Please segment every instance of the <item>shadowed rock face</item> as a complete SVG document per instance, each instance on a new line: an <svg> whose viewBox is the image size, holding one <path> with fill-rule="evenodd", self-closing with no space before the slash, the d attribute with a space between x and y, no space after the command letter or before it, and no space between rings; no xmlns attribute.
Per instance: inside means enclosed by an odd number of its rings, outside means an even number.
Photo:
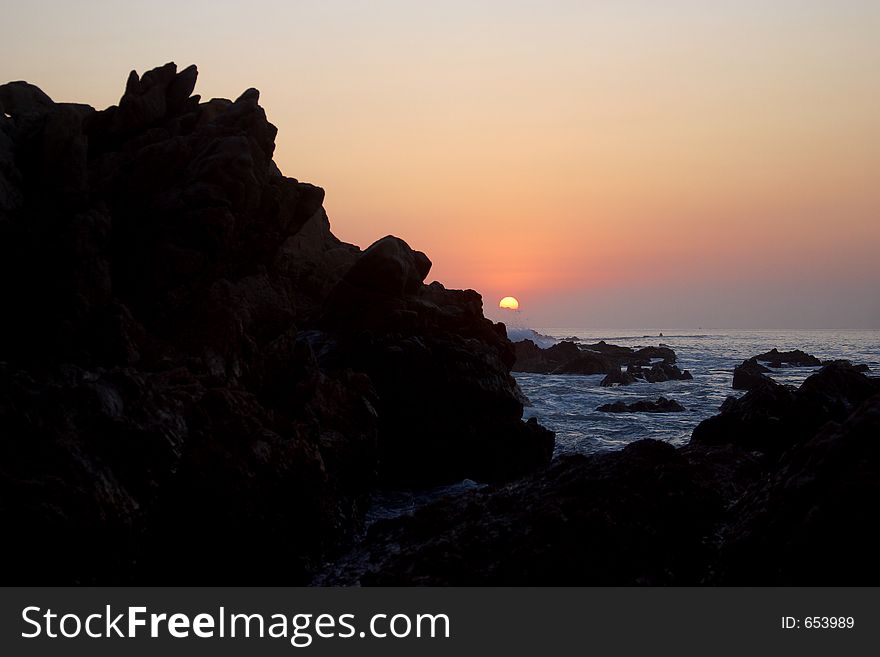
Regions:
<svg viewBox="0 0 880 657"><path fill-rule="evenodd" d="M509 372L514 356L503 327L484 318L479 294L423 284L431 264L427 257L391 235L362 252L331 235L320 188L282 176L272 160L276 133L252 88L233 101L192 96L198 71L169 64L139 76L132 71L119 105L101 111L82 105L58 103L26 82L0 85L0 287L5 319L0 325L0 430L2 446L0 518L11 541L18 577L53 582L218 582L301 582L359 527L369 490L379 481L408 478L425 485L457 478L504 480L549 462L553 433L521 421L521 397Z"/></svg>

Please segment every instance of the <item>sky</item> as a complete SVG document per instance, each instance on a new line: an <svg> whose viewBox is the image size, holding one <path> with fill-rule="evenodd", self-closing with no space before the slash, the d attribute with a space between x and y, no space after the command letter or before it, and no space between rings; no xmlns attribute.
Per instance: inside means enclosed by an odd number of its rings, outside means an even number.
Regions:
<svg viewBox="0 0 880 657"><path fill-rule="evenodd" d="M880 328L880 1L746 0L728 3L685 1L406 2L402 0L242 1L30 1L22 4L1 0L4 20L0 51L0 82L25 78L57 100L83 102L102 108L119 101L129 69L144 71L169 61L200 67L197 91L204 97L233 97L256 86L270 119L279 128L275 160L285 175L321 185L334 234L363 248L388 233L427 253L434 264L429 279L482 292L487 316L542 327ZM521 302L516 317L496 306L508 294Z"/></svg>

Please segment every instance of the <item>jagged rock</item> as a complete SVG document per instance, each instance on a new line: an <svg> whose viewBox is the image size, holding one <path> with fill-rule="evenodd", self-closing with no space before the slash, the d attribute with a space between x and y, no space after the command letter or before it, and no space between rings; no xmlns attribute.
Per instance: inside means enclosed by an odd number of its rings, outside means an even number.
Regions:
<svg viewBox="0 0 880 657"><path fill-rule="evenodd" d="M739 390L749 390L767 384L768 381L773 381L764 374L771 372L771 370L759 364L755 358L751 358L746 360L734 369L732 388Z"/></svg>
<svg viewBox="0 0 880 657"><path fill-rule="evenodd" d="M192 97L198 71L169 64L139 75L132 71L119 105L98 112L87 106L57 103L26 82L0 85L0 289L5 314L0 328L0 431L3 436L0 521L11 537L17 576L54 583L211 582L221 570L229 582L305 582L314 564L331 557L360 529L369 494L378 481L408 476L420 485L455 478L505 480L547 464L553 451L554 434L522 418L523 398L509 372L515 356L502 326L484 318L479 294L423 284L431 262L391 235L363 252L333 237L323 206L324 190L282 175L272 159L276 129L267 119L256 90L248 89L235 100Z"/></svg>
<svg viewBox="0 0 880 657"><path fill-rule="evenodd" d="M612 403L599 406L596 410L603 412L619 413L628 412L644 412L655 413L682 412L686 410L681 404L674 400L660 396L656 401L645 400L641 400L628 404L622 401L617 401Z"/></svg>
<svg viewBox="0 0 880 657"><path fill-rule="evenodd" d="M776 347L769 351L754 357L757 361L770 362L772 367L778 368L784 365L801 366L819 366L823 363L817 358L800 350L794 350L786 352L779 352Z"/></svg>
<svg viewBox="0 0 880 657"><path fill-rule="evenodd" d="M366 329L383 329L399 321L401 314L406 312L406 296L417 294L431 267L431 262L424 253L412 249L404 241L391 235L377 241L359 255L330 293L324 311L323 323L329 325L349 325L355 321L358 327Z"/></svg>

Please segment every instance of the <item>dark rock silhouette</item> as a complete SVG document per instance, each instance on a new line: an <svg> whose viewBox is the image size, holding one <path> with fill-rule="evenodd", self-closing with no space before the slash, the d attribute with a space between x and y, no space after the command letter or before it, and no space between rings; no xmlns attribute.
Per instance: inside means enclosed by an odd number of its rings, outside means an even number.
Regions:
<svg viewBox="0 0 880 657"><path fill-rule="evenodd" d="M699 580L713 554L705 539L722 510L721 498L699 482L687 461L673 447L661 442L643 439L621 450L588 457L578 455L562 457L545 471L512 485L441 500L409 516L372 525L366 545L333 567L319 583L379 585L502 585L511 583L556 585L683 584Z"/></svg>
<svg viewBox="0 0 880 657"><path fill-rule="evenodd" d="M562 457L546 469L515 483L445 498L408 516L374 524L364 543L324 572L319 583L380 585L587 584L863 585L880 583L880 535L875 531L880 505L880 383L840 362L822 368L796 390L771 382L727 403L720 414L702 423L689 444L679 449L651 440L636 441L618 452Z"/></svg>
<svg viewBox="0 0 880 657"><path fill-rule="evenodd" d="M555 373L564 369L565 373L592 374L606 373L619 366L614 364L613 360L599 353L582 351L576 343L569 341L562 341L545 349L540 348L532 340L524 340L514 343L515 363L513 367L514 371L538 373Z"/></svg>
<svg viewBox="0 0 880 657"><path fill-rule="evenodd" d="M870 367L866 364L854 364L850 361L845 359L838 359L834 360L828 360L822 361L822 366L826 365L839 364L847 366L853 368L855 371L863 373L870 373Z"/></svg>
<svg viewBox="0 0 880 657"><path fill-rule="evenodd" d="M467 477L487 481L516 477L550 461L554 434L522 418L522 396L509 372L515 356L503 327L484 318L479 294L423 284L431 264L425 255L390 235L363 251L331 235L320 188L282 176L272 159L276 130L259 106L259 92L250 88L235 100L192 97L198 71L169 64L140 75L131 72L119 105L99 112L88 106L54 102L38 88L21 82L0 85L0 279L5 316L0 326L0 432L4 437L0 513L15 568L5 579L27 578L27 583L219 583L297 583L359 530L370 489L380 481L414 480L423 485Z"/></svg>
<svg viewBox="0 0 880 657"><path fill-rule="evenodd" d="M637 382L636 377L628 371L623 371L617 368L602 379L600 385L604 387L611 387L617 385L629 385Z"/></svg>
<svg viewBox="0 0 880 657"><path fill-rule="evenodd" d="M795 444L806 440L828 421L842 422L855 407L880 390L880 381L865 376L846 363L837 362L826 366L806 379L800 387L796 389L770 381L751 390L739 399L731 397L724 402L719 414L701 422L693 431L692 443L708 445L730 444L777 454Z"/></svg>
<svg viewBox="0 0 880 657"><path fill-rule="evenodd" d="M622 401L619 401L599 406L597 410L603 412L619 413L626 412L644 412L655 413L682 412L686 410L681 404L674 400L660 396L656 401L646 400L641 400L628 404Z"/></svg>
<svg viewBox="0 0 880 657"><path fill-rule="evenodd" d="M765 374L772 370L759 364L755 358L751 358L744 361L734 369L732 388L739 390L748 390L765 385L773 380Z"/></svg>
<svg viewBox="0 0 880 657"><path fill-rule="evenodd" d="M691 377L689 372L685 377L675 365L677 355L670 347L650 346L636 349L608 344L603 341L589 345L576 344L571 341L562 341L547 348L541 348L529 339L514 343L516 358L513 371L550 374L579 374L583 375L608 374L607 380L620 384L627 378L619 376L621 367L633 368L634 377L654 382ZM654 359L662 359L662 362L651 364Z"/></svg>
<svg viewBox="0 0 880 657"><path fill-rule="evenodd" d="M664 362L654 364L649 368L638 366L629 366L626 371L637 378L643 379L650 383L655 383L676 380L693 380L692 374L686 370L682 371L675 365Z"/></svg>
<svg viewBox="0 0 880 657"><path fill-rule="evenodd" d="M769 351L754 357L757 361L769 362L771 367L778 368L784 365L799 366L819 366L823 363L817 358L800 350L795 350L784 352L779 352L776 347Z"/></svg>
<svg viewBox="0 0 880 657"><path fill-rule="evenodd" d="M880 582L880 566L876 558L880 546L877 531L880 471L880 396L875 395L864 402L841 423L829 421L809 440L797 444L773 467L769 476L756 482L733 508L733 523L725 528L723 548L718 569L718 581L723 584L834 585L863 586Z"/></svg>
<svg viewBox="0 0 880 657"><path fill-rule="evenodd" d="M641 381L656 383L674 380L692 380L694 376L687 370L682 371L675 365L666 362L654 363L651 367L644 367L640 365L629 365L625 372L613 371L601 381L601 385L605 387L616 385L629 385Z"/></svg>

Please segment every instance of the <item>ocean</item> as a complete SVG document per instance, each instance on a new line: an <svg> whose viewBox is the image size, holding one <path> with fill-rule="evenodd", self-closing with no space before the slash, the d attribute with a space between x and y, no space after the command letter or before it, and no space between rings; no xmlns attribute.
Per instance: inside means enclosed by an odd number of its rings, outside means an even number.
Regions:
<svg viewBox="0 0 880 657"><path fill-rule="evenodd" d="M530 329L508 328L509 337L514 341L529 337L545 348L559 340L574 337L586 344L603 340L612 344L635 347L664 344L676 351L678 367L691 371L694 380L654 383L639 382L628 386L604 388L599 384L605 375L546 375L514 372L514 377L531 404L525 408L524 419L535 417L543 425L556 432L556 454L575 453L587 454L622 448L629 443L646 437L663 440L675 445L685 445L697 423L715 414L726 398L745 394L732 388L733 369L745 359L776 348L782 351L800 349L823 360L846 359L856 364L867 364L873 376L880 376L880 330L667 330L660 336L656 330L626 329L544 328ZM367 518L367 524L408 513L441 496L479 487L475 482L466 481L430 490L376 491ZM597 411L597 406L619 400L629 403L639 400L655 400L660 396L674 399L685 407L684 413L609 413ZM781 383L798 385L818 368L785 367L773 371L770 376Z"/></svg>
<svg viewBox="0 0 880 657"><path fill-rule="evenodd" d="M664 344L676 351L679 367L692 372L693 380L656 383L639 382L634 385L606 388L600 386L603 375L584 376L513 373L531 405L525 409L524 418L535 417L540 423L557 432L556 453L589 453L620 448L635 440L653 438L679 445L686 443L697 423L715 414L728 396L745 394L732 389L733 368L745 359L777 347L781 352L799 348L823 360L844 359L871 367L870 375L880 375L880 330L667 330L661 338L658 333L635 329L538 328L537 333L547 337L541 346L547 346L555 340L576 337L587 344L602 340L614 344L633 347ZM639 400L656 400L658 396L674 399L683 405L687 411L678 413L609 413L596 411L598 406L619 400L629 403ZM798 385L818 368L785 367L774 371L769 375L780 383ZM511 329L511 339L521 339L525 333L522 329Z"/></svg>

